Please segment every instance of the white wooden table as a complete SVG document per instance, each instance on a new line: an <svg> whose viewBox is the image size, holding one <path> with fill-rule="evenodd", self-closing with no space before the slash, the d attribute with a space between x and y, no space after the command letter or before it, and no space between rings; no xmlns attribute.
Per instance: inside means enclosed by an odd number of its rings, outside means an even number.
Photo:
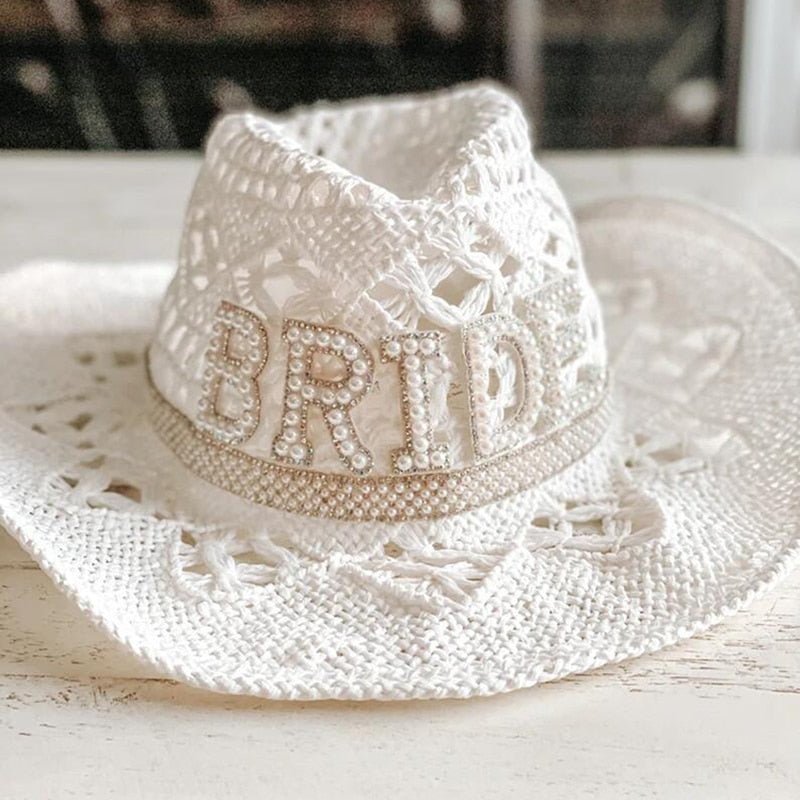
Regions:
<svg viewBox="0 0 800 800"><path fill-rule="evenodd" d="M557 683L490 699L390 704L276 703L204 693L157 677L94 630L6 535L0 531L0 798L271 798L590 798L787 798L800 799L800 571L749 611L694 640L652 656ZM195 156L60 156L9 155L0 157L0 268L43 257L91 260L171 259L176 250L182 212L197 164ZM675 192L721 203L757 223L800 254L800 158L752 159L724 153L554 155L546 159L573 202L626 192Z"/></svg>

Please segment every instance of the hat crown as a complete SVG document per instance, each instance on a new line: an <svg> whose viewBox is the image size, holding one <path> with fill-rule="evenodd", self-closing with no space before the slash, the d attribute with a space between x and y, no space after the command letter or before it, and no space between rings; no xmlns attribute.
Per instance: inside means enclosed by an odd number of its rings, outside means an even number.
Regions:
<svg viewBox="0 0 800 800"><path fill-rule="evenodd" d="M187 213L177 272L165 298L150 355L151 379L162 398L212 439L265 465L272 464L355 478L427 474L467 469L551 436L597 406L606 386L605 349L597 302L586 280L572 218L557 186L533 158L525 117L511 97L492 86L480 85L428 96L314 107L281 118L242 114L224 117L214 129Z"/></svg>

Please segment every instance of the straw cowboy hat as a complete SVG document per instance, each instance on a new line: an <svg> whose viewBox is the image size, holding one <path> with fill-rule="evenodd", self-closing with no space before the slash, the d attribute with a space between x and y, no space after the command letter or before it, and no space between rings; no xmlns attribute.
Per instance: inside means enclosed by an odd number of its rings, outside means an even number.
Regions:
<svg viewBox="0 0 800 800"><path fill-rule="evenodd" d="M556 184L532 157L528 126L512 97L482 83L432 95L315 106L277 118L248 113L224 117L213 129L186 216L177 266L34 264L0 276L0 522L96 624L162 672L198 686L275 698L425 698L482 695L527 686L655 650L709 627L769 587L797 559L800 437L800 276L795 261L773 244L717 212L665 199L632 199L596 205L573 219Z"/></svg>

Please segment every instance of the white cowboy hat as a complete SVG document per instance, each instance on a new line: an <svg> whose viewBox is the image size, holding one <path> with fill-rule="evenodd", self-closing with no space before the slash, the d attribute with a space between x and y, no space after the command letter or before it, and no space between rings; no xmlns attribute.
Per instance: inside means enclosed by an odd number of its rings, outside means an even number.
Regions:
<svg viewBox="0 0 800 800"><path fill-rule="evenodd" d="M360 698L465 697L524 687L664 647L731 614L773 583L797 557L800 436L800 276L795 262L775 246L716 212L664 199L634 199L593 206L574 223L557 187L532 157L527 125L514 100L494 87L480 85L428 96L314 107L276 119L246 113L226 117L215 127L188 211L176 274L156 266L31 265L0 277L0 521L100 627L167 674L201 687L278 698Z"/></svg>

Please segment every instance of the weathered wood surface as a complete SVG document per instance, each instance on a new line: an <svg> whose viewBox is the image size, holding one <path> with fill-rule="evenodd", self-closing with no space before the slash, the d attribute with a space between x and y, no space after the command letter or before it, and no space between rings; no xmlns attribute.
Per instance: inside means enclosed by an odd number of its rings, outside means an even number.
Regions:
<svg viewBox="0 0 800 800"><path fill-rule="evenodd" d="M362 797L561 798L799 798L800 787L800 571L751 608L704 635L660 653L554 684L495 698L457 702L381 704L289 704L215 695L163 680L92 628L8 536L0 532L0 795L4 798L358 798ZM34 258L131 261L171 258L176 249L182 210L197 163L195 157L68 157L13 155L0 157L0 269ZM754 221L800 253L800 159L744 158L730 154L557 155L546 159L573 202L632 192L679 193L717 202Z"/></svg>

